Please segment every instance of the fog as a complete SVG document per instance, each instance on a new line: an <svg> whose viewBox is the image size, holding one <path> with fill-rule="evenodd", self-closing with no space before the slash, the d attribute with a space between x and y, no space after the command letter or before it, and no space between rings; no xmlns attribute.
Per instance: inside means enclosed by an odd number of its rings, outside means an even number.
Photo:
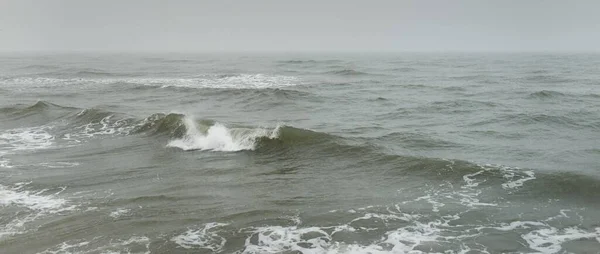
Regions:
<svg viewBox="0 0 600 254"><path fill-rule="evenodd" d="M140 0L118 1L86 1L64 0L43 1L19 0L0 0L0 51L145 51L168 52L274 51L278 52L299 51L532 51L600 51L600 1L352 1L275 1L145 1Z"/></svg>

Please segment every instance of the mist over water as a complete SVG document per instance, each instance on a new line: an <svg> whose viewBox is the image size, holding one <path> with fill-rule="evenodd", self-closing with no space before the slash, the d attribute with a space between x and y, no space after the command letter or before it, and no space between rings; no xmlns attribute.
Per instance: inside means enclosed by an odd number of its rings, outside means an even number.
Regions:
<svg viewBox="0 0 600 254"><path fill-rule="evenodd" d="M586 253L600 250L600 165L600 54L502 54L498 53L356 54L6 54L0 57L0 247L3 253L514 253Z"/></svg>

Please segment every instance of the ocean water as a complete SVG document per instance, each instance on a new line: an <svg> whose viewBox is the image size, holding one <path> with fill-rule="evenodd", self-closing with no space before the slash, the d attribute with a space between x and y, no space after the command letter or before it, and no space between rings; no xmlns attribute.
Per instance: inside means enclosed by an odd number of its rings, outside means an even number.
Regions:
<svg viewBox="0 0 600 254"><path fill-rule="evenodd" d="M600 253L600 54L408 54L355 54L4 54L0 58L0 253Z"/></svg>

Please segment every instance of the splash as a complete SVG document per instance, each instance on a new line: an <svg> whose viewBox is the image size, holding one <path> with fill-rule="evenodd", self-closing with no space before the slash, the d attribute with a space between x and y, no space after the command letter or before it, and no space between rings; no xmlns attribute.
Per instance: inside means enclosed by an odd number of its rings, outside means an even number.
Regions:
<svg viewBox="0 0 600 254"><path fill-rule="evenodd" d="M219 123L216 123L208 128L208 130L204 133L200 131L197 125L192 118L186 117L182 120L186 128L186 134L182 138L173 140L166 146L171 147L176 147L185 150L231 151L254 150L256 147L257 139L264 137L271 138L276 138L278 135L279 126L273 130L259 128L255 129L231 129Z"/></svg>

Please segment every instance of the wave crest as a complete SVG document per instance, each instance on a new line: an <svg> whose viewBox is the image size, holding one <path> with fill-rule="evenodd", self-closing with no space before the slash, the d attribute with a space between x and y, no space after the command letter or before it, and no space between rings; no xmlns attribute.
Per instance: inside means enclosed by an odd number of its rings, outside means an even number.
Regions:
<svg viewBox="0 0 600 254"><path fill-rule="evenodd" d="M279 127L272 130L259 128L255 129L231 129L219 123L209 126L204 132L191 117L184 117L183 121L186 131L185 135L181 138L170 141L167 145L169 147L174 147L186 150L234 151L249 150L255 150L258 139L266 137L272 139L277 137L278 133Z"/></svg>

